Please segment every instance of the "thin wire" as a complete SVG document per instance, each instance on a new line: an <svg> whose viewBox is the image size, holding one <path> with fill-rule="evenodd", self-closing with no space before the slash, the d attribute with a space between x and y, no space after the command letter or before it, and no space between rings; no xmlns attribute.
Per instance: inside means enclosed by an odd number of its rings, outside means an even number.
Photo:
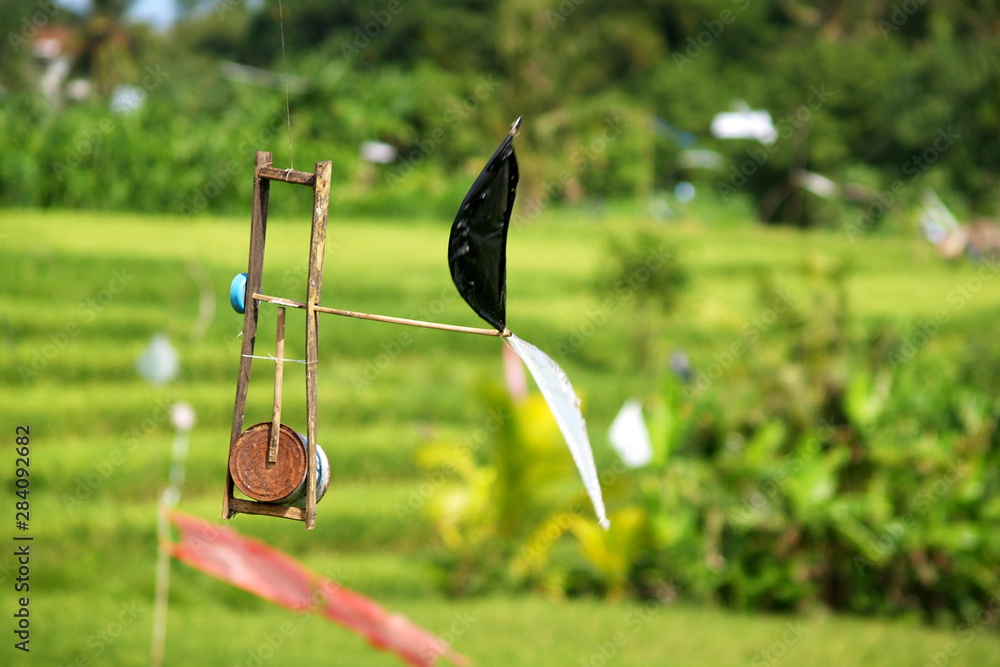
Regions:
<svg viewBox="0 0 1000 667"><path fill-rule="evenodd" d="M292 150L292 140L290 118L290 110L288 88L287 65L285 50L285 45L283 29L283 16L281 0L278 0L279 8L279 20L283 61L284 79L284 85L286 101L286 115L288 131L289 149L289 158L290 169L294 169Z"/></svg>
<svg viewBox="0 0 1000 667"><path fill-rule="evenodd" d="M262 355L250 355L244 354L240 357L255 359L278 361L280 360L272 355L260 356ZM315 361L311 362L304 360L283 358L279 361L296 363L307 365L315 364Z"/></svg>

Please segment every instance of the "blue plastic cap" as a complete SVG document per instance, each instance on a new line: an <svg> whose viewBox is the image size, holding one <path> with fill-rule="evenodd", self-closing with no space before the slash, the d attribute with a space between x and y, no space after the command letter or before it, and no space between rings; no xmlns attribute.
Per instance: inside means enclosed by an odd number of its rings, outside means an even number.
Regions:
<svg viewBox="0 0 1000 667"><path fill-rule="evenodd" d="M241 314L245 313L245 308L248 273L240 273L235 276L231 284L230 293L230 302L233 308L236 312Z"/></svg>

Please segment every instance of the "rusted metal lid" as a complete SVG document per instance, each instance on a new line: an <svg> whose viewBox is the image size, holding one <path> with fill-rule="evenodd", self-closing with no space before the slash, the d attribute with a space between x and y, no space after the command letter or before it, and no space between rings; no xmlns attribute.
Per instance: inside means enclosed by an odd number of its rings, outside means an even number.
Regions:
<svg viewBox="0 0 1000 667"><path fill-rule="evenodd" d="M279 432L279 453L277 463L268 466L267 459L271 422L262 422L247 429L240 435L233 447L230 457L230 472L236 486L250 498L263 502L279 502L295 492L305 481L307 470L305 445L297 432L287 425L281 424Z"/></svg>

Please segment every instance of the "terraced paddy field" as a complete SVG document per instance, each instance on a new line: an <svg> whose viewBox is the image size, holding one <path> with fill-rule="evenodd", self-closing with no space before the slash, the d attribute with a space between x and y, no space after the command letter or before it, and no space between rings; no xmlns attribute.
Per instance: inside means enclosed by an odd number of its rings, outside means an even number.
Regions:
<svg viewBox="0 0 1000 667"><path fill-rule="evenodd" d="M3 387L3 426L11 446L1 470L9 523L5 540L14 536L14 427L23 423L31 427L31 653L16 652L12 642L15 565L10 547L0 557L5 622L0 664L135 665L148 663L154 585L156 502L166 482L173 431L166 412L174 401L188 401L197 410L180 510L219 522L242 320L228 305L228 282L246 267L248 220L62 212L0 211L0 381ZM476 397L503 377L498 340L329 317L320 323L319 440L331 459L332 483L313 532L294 522L243 515L226 524L293 554L314 569L443 635L478 665L996 665L1000 642L996 634L924 627L915 623L818 615L790 617L740 614L681 602L665 606L509 594L457 599L443 595L432 563L445 547L423 514L407 510L428 474L413 462L417 449L433 440L459 440L483 424L490 407ZM1000 282L980 277L975 265L944 266L921 242L876 236L852 244L842 232L811 233L686 221L655 230L680 251L690 274L690 287L672 316L657 316L656 357L682 347L696 365L709 363L757 313L755 277L764 272L792 293L802 293L802 263L851 260L851 307L859 318L913 322L947 308L950 316L925 353L942 355L961 348L966 332L984 329L1000 306ZM508 326L551 354L565 366L584 402L599 468L613 461L606 430L625 398L656 391L664 365L637 370L628 352L632 327L626 314L597 323L601 300L590 288L602 267L606 238L632 228L627 216L597 220L554 212L512 231L508 251ZM177 563L172 565L167 665L389 665L397 662L339 627L312 617L298 617ZM446 262L447 220L330 220L323 302L334 307L481 326L451 285ZM304 298L308 222L276 219L269 224L264 291L289 298ZM153 387L136 374L136 360L157 333L167 333L180 358L180 375L168 385ZM269 362L255 362L246 423L269 419L273 381ZM304 430L304 375L300 365L286 365L284 422ZM301 311L289 311L286 357L304 358ZM274 349L274 310L263 307L257 350L266 355ZM953 290L966 288L960 308Z"/></svg>

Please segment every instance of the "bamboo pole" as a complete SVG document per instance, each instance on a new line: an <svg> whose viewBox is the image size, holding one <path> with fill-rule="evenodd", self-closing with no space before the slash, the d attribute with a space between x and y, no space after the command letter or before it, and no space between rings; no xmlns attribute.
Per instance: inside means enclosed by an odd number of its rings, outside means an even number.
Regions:
<svg viewBox="0 0 1000 667"><path fill-rule="evenodd" d="M507 329L501 332L494 329L476 328L381 315L317 306L313 306L312 311L360 319L440 330L498 337L507 337L511 335ZM252 299L276 304L280 306L307 309L306 304L297 301L256 293L252 293Z"/></svg>
<svg viewBox="0 0 1000 667"><path fill-rule="evenodd" d="M282 401L282 391L285 327L285 307L279 307L277 317L276 352L274 387L274 396L272 422L270 430L270 439L267 458L268 465L276 464L278 456Z"/></svg>
<svg viewBox="0 0 1000 667"><path fill-rule="evenodd" d="M331 181L332 165L330 161L316 162L314 189L314 198L308 271L307 303L303 304L306 309L306 361L307 447L307 467L305 520L307 531L315 527L317 474L318 350L318 318L315 310L320 302L322 286Z"/></svg>
<svg viewBox="0 0 1000 667"><path fill-rule="evenodd" d="M231 461L233 449L242 431L257 330L258 304L252 300L246 304L242 340L240 363L237 381L227 467L226 490L223 503L223 519L230 519L234 514L229 505L234 493L234 486L229 467ZM255 155L255 164L248 264L247 293L253 293L261 288L269 197L270 181L261 177L261 171L271 166L272 156L270 152L257 151Z"/></svg>

